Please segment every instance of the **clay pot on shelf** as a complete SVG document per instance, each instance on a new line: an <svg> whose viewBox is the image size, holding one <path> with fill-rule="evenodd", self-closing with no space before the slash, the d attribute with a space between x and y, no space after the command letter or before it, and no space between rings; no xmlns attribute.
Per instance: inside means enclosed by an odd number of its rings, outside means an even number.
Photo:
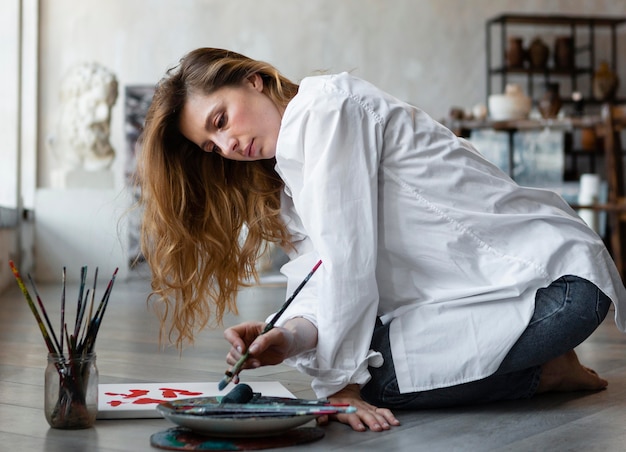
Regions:
<svg viewBox="0 0 626 452"><path fill-rule="evenodd" d="M593 151L598 148L597 139L598 138L594 127L583 127L581 130L581 149L588 151Z"/></svg>
<svg viewBox="0 0 626 452"><path fill-rule="evenodd" d="M559 83L548 83L546 86L546 90L543 96L538 102L538 109L541 115L545 119L556 118L562 105L562 101L560 97L559 88Z"/></svg>
<svg viewBox="0 0 626 452"><path fill-rule="evenodd" d="M593 77L593 94L597 101L603 101L612 100L616 93L619 84L619 80L615 72L611 70L607 62L602 61L599 66Z"/></svg>
<svg viewBox="0 0 626 452"><path fill-rule="evenodd" d="M524 66L525 52L523 48L523 42L522 38L518 37L509 37L508 42L506 53L506 63L508 68L521 68Z"/></svg>
<svg viewBox="0 0 626 452"><path fill-rule="evenodd" d="M573 41L572 37L566 36L556 37L554 49L554 62L555 68L562 69L572 69L574 66L574 55Z"/></svg>
<svg viewBox="0 0 626 452"><path fill-rule="evenodd" d="M539 38L535 38L531 43L528 49L527 56L528 54L528 60L531 68L538 69L542 69L546 68L550 52L548 46Z"/></svg>

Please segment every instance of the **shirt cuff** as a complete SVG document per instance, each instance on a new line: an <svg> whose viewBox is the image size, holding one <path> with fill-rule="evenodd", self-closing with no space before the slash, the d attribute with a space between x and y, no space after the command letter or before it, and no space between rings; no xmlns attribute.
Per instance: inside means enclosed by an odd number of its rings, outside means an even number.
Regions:
<svg viewBox="0 0 626 452"><path fill-rule="evenodd" d="M301 372L314 377L311 386L313 390L318 398L326 398L331 396L338 392L349 384L358 384L361 386L365 385L371 378L368 367L380 367L384 363L384 359L381 353L370 349L365 359L355 370L331 369L327 369L323 370L316 367L317 362L315 350L311 350L285 360L285 364L295 367Z"/></svg>

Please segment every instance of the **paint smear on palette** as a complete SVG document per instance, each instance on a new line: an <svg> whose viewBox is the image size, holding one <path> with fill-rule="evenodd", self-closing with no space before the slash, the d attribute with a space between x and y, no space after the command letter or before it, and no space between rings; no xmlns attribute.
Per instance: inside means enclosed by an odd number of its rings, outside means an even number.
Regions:
<svg viewBox="0 0 626 452"><path fill-rule="evenodd" d="M160 418L163 416L155 409L157 405L164 402L193 397L212 397L225 395L234 387L233 383L223 391L219 391L217 382L195 383L191 382L183 383L173 383L132 383L110 384L99 384L98 405L98 419ZM279 382L247 382L254 391L266 396L295 398L296 397Z"/></svg>

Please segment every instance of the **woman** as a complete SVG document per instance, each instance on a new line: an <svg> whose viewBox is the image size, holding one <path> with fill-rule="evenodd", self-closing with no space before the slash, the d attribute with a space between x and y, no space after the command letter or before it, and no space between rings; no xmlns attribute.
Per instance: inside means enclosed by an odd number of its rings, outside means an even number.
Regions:
<svg viewBox="0 0 626 452"><path fill-rule="evenodd" d="M296 86L270 65L228 51L204 48L192 51L159 83L146 122L141 160L144 253L153 270L153 295L164 301L162 322L171 317L170 338L180 346L212 319L219 321L227 310L235 311L236 289L256 275L255 262L270 241L283 247L291 259L281 270L287 276L290 293L320 258L322 266L270 332L258 337L264 323L251 321L224 331L232 347L226 360L232 365L249 346L248 368L286 362L314 377L312 385L317 395L357 406L357 413L336 417L356 430L385 430L399 423L390 409L415 409L521 398L548 391L600 390L608 383L578 362L573 349L593 332L614 302L618 327L625 328L622 304L626 293L611 258L600 240L555 193L518 186L468 144L419 110L348 74L309 77Z"/></svg>

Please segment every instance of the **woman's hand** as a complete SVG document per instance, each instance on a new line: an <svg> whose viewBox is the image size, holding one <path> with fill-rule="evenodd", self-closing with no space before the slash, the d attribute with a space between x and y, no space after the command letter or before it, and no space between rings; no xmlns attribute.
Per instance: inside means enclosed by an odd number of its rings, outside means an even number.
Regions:
<svg viewBox="0 0 626 452"><path fill-rule="evenodd" d="M227 341L231 343L231 347L226 360L228 364L233 365L236 363L245 351L249 349L249 357L242 368L256 368L265 365L272 365L281 363L287 356L287 353L293 343L294 339L291 333L283 328L276 327L259 337L265 325L263 322L246 322L225 330L224 335Z"/></svg>
<svg viewBox="0 0 626 452"><path fill-rule="evenodd" d="M358 385L349 385L329 398L329 402L337 404L349 404L357 409L356 413L344 414L345 413L330 416L330 419L338 421L349 425L356 431L366 431L368 427L372 431L381 431L388 430L393 426L398 426L400 423L389 409L382 408L378 408L362 400ZM318 424L323 425L327 424L329 420L329 416L322 416L317 419Z"/></svg>
<svg viewBox="0 0 626 452"><path fill-rule="evenodd" d="M288 320L283 327L275 327L266 333L260 335L266 325L261 322L246 322L224 330L224 337L232 345L226 359L227 363L232 366L237 362L245 351L249 349L249 357L241 368L257 368L261 366L279 364L289 357L314 347L317 341L317 330L313 324L301 317ZM238 377L234 376L233 381L238 384Z"/></svg>

